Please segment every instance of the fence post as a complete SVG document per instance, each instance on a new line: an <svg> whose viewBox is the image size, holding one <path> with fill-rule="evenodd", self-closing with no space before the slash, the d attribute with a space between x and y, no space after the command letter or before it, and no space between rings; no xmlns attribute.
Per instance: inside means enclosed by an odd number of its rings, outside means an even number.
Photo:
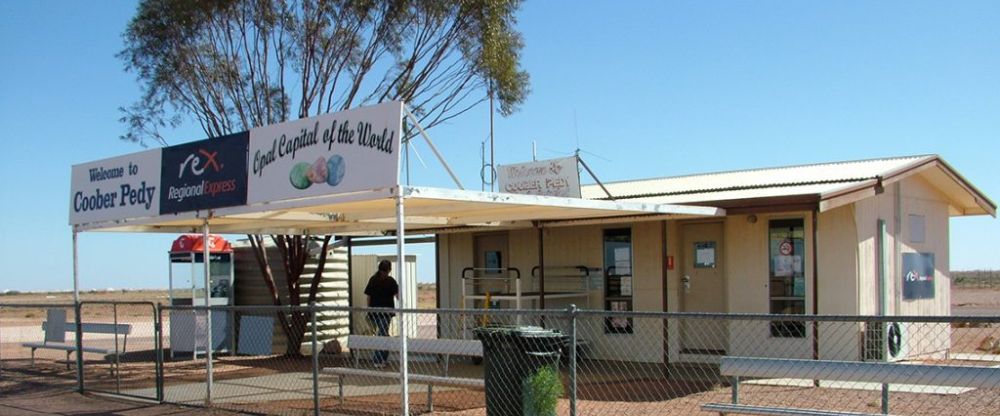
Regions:
<svg viewBox="0 0 1000 416"><path fill-rule="evenodd" d="M881 405L882 413L888 416L889 412L889 384L882 384L881 389Z"/></svg>
<svg viewBox="0 0 1000 416"><path fill-rule="evenodd" d="M83 366L84 362L82 353L83 349L82 330L82 302L78 301L74 302L75 314L75 333L76 355L77 385L79 393L84 393L84 371Z"/></svg>
<svg viewBox="0 0 1000 416"><path fill-rule="evenodd" d="M113 321L115 350L114 363L114 369L116 384L116 393L120 393L120 359L118 325L118 305L116 301L115 303L112 303L113 311Z"/></svg>
<svg viewBox="0 0 1000 416"><path fill-rule="evenodd" d="M228 324L230 345L229 354L232 358L233 357L237 356L237 349L236 326L237 318L235 309L230 309L228 315Z"/></svg>
<svg viewBox="0 0 1000 416"><path fill-rule="evenodd" d="M312 355L312 388L314 415L318 416L320 414L319 395L319 380L318 376L319 372L319 356L317 335L316 302L310 302L311 320L311 333Z"/></svg>
<svg viewBox="0 0 1000 416"><path fill-rule="evenodd" d="M570 329L570 348L569 352L570 370L569 374L570 380L569 384L570 396L570 416L576 416L577 412L577 330L576 326L577 322L577 308L575 304L569 305L569 312L571 320Z"/></svg>
<svg viewBox="0 0 1000 416"><path fill-rule="evenodd" d="M155 377L156 401L162 403L164 400L164 375L163 364L164 356L163 351L164 349L162 335L163 330L162 319L162 310L159 303L153 304L154 338L154 343Z"/></svg>

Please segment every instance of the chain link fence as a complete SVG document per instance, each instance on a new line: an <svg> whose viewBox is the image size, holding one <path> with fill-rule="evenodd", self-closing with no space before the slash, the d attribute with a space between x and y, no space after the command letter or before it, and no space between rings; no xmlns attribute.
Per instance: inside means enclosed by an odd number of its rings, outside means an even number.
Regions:
<svg viewBox="0 0 1000 416"><path fill-rule="evenodd" d="M146 303L81 302L84 389L180 404L261 414L294 415L364 415L401 414L405 401L411 414L455 413L465 415L516 414L602 415L607 414L717 414L706 405L738 405L776 408L923 415L996 415L1000 404L1000 317L872 317L663 313L569 310L384 310L338 307L164 307ZM75 390L76 374L75 344L74 305L1 305L0 310L0 390L4 394L17 394L8 386L44 382ZM402 374L400 330L408 333L405 383ZM48 321L62 322L62 342L49 329ZM35 349L33 366L30 345L49 345ZM207 360L210 339L213 360Z"/></svg>
<svg viewBox="0 0 1000 416"><path fill-rule="evenodd" d="M157 306L151 302L83 301L80 305L83 334L82 345L85 358L83 368L84 388L88 391L108 393L150 400L159 400L158 390L160 363L157 356L160 352L157 325Z"/></svg>
<svg viewBox="0 0 1000 416"><path fill-rule="evenodd" d="M0 304L0 396L28 393L33 392L43 387L48 390L62 390L69 391L77 389L76 359L70 346L75 344L74 333L76 308L70 304Z"/></svg>

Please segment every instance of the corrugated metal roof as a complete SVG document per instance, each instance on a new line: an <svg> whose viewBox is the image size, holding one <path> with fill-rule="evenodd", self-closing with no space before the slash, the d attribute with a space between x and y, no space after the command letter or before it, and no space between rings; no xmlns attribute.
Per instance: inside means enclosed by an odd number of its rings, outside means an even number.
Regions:
<svg viewBox="0 0 1000 416"><path fill-rule="evenodd" d="M607 190L617 199L638 199L644 202L667 203L683 203L769 197L823 194L886 174L915 163L936 157L932 155L913 156L815 164L733 171L606 183ZM585 198L599 199L608 197L598 185L585 185L581 194Z"/></svg>

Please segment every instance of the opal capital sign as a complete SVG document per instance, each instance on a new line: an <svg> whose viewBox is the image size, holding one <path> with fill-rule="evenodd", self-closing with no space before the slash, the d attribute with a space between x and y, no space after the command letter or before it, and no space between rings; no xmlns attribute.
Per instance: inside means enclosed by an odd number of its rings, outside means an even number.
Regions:
<svg viewBox="0 0 1000 416"><path fill-rule="evenodd" d="M398 184L398 170L402 109L402 102L389 102L383 104L313 117L250 130L248 204L359 191L391 187Z"/></svg>

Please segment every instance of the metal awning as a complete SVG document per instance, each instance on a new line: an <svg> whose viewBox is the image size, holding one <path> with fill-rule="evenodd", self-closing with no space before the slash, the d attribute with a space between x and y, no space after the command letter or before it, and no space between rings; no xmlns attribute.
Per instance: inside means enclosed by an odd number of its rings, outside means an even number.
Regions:
<svg viewBox="0 0 1000 416"><path fill-rule="evenodd" d="M651 217L658 219L712 217L724 216L726 211L722 208L637 202L625 202L512 194L424 187L400 186L354 193L334 195L171 215L82 224L77 226L77 231L152 232L199 232L207 217L215 233L248 233L378 235L397 230L396 195L404 199L406 207L404 221L407 233L436 233L469 228L524 228L567 221L620 219L624 222Z"/></svg>

